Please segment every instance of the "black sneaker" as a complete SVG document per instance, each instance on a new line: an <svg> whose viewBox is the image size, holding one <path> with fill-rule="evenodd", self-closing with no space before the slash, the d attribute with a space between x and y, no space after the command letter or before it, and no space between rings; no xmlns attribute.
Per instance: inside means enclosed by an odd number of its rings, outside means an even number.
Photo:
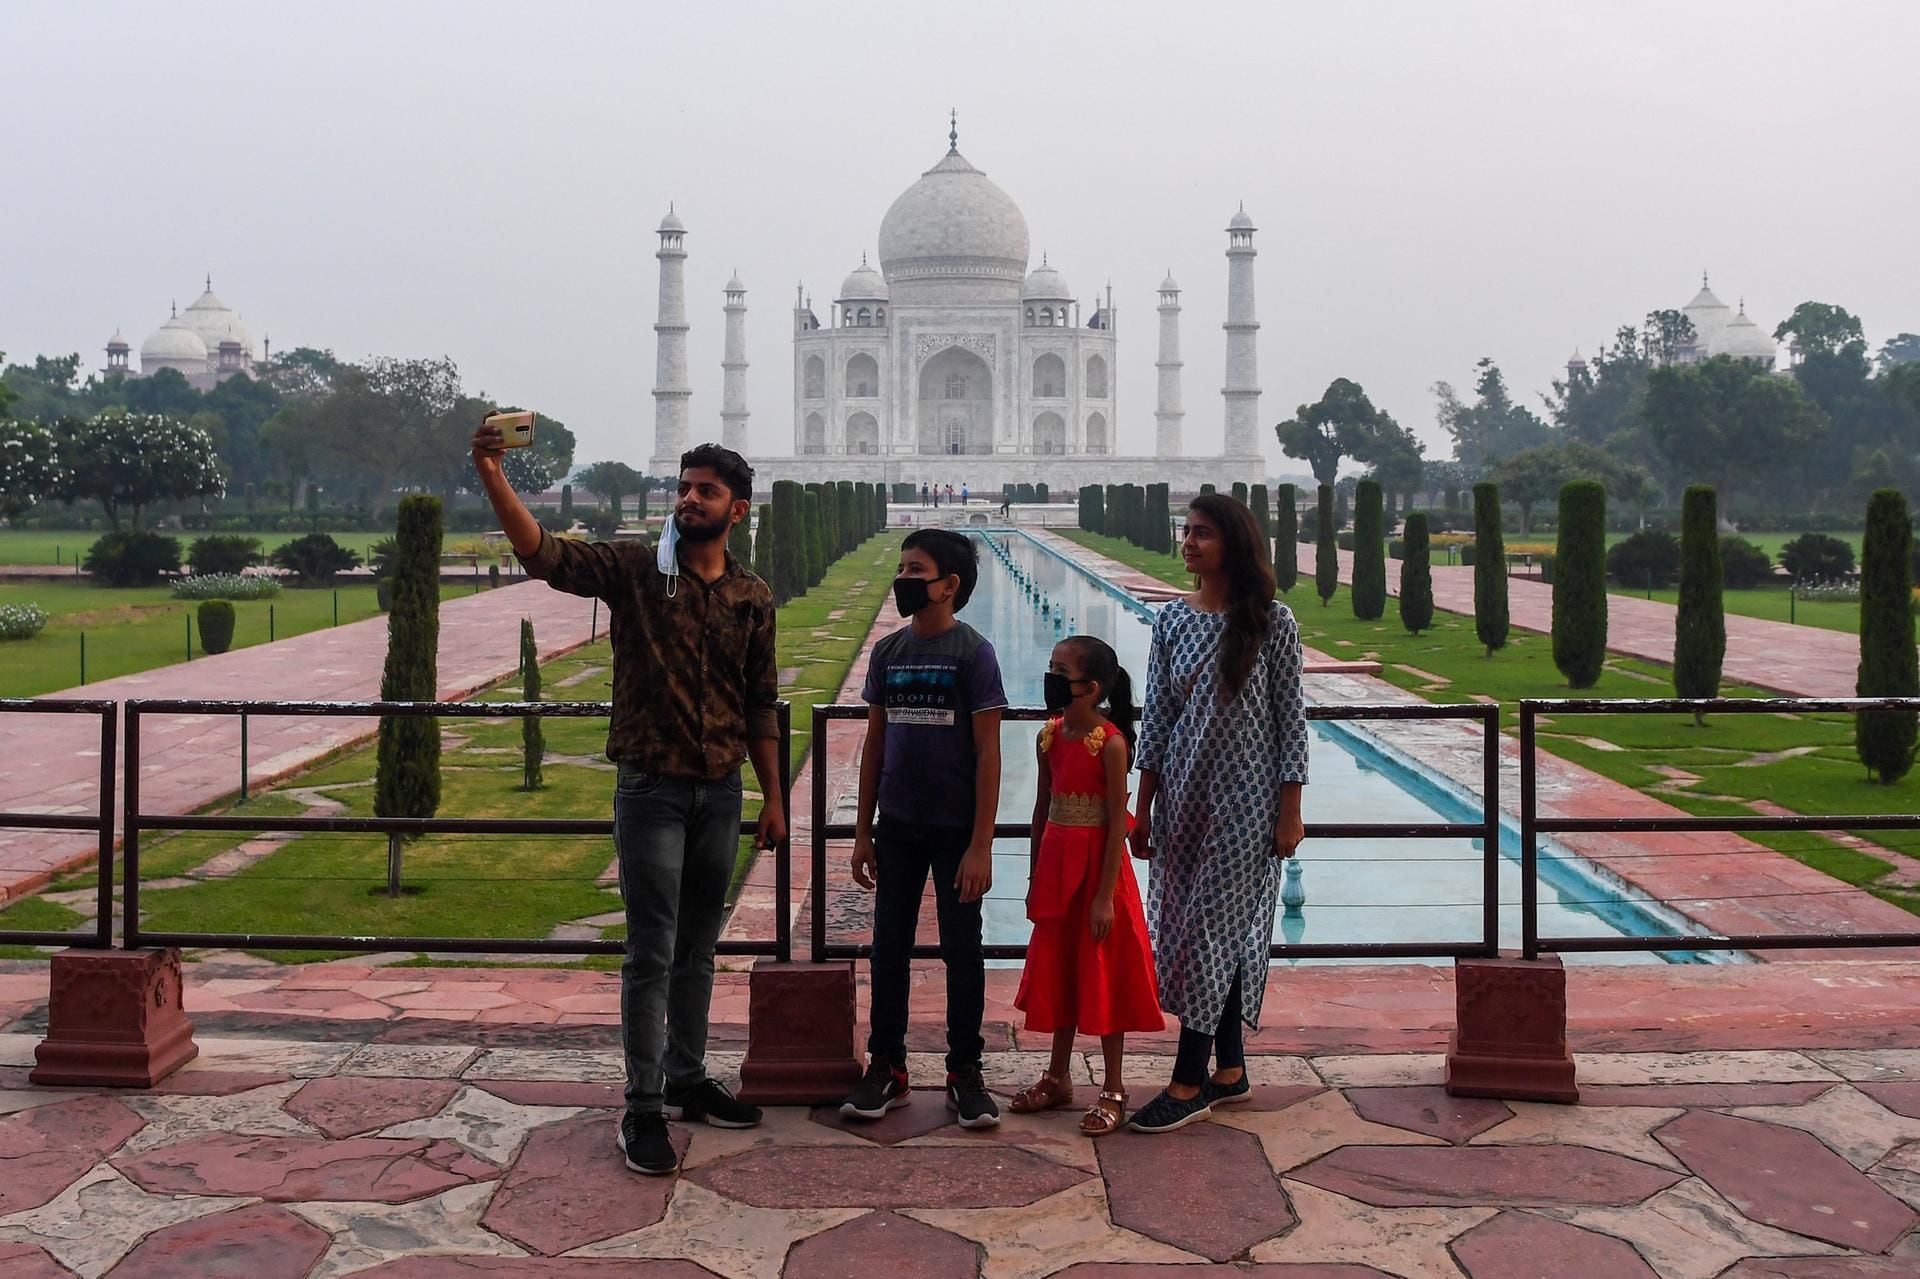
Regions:
<svg viewBox="0 0 1920 1279"><path fill-rule="evenodd" d="M1183 1100L1173 1097L1170 1092L1164 1090L1145 1106L1136 1111L1128 1123L1134 1130L1146 1133L1161 1133L1174 1131L1187 1125L1210 1117L1210 1105L1204 1090L1193 1098Z"/></svg>
<svg viewBox="0 0 1920 1279"><path fill-rule="evenodd" d="M1230 1084L1222 1084L1210 1078L1202 1085L1201 1098L1211 1106L1229 1105L1243 1103L1251 1099L1251 1086L1244 1069L1240 1078Z"/></svg>
<svg viewBox="0 0 1920 1279"><path fill-rule="evenodd" d="M947 1105L958 1114L958 1123L962 1128L973 1129L997 1126L1000 1121L998 1106L984 1085L981 1073L977 1068L958 1072L949 1072L947 1079Z"/></svg>
<svg viewBox="0 0 1920 1279"><path fill-rule="evenodd" d="M759 1126L763 1117L761 1109L736 1099L725 1086L708 1077L688 1089L667 1088L662 1110L668 1119L689 1122L701 1122L716 1128L741 1129Z"/></svg>
<svg viewBox="0 0 1920 1279"><path fill-rule="evenodd" d="M670 1175L678 1170L679 1157L671 1142L665 1117L657 1112L638 1113L629 1110L624 1116L618 1131L617 1143L630 1170L649 1176Z"/></svg>
<svg viewBox="0 0 1920 1279"><path fill-rule="evenodd" d="M907 1104L910 1100L909 1076L905 1069L897 1069L884 1060L876 1057L871 1061L866 1073L854 1090L839 1108L842 1117L869 1120L882 1119L890 1109Z"/></svg>

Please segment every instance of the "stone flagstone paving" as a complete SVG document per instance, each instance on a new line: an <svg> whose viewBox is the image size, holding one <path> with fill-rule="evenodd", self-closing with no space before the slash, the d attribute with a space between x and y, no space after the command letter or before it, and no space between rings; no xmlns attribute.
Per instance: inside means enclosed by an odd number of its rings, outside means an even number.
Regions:
<svg viewBox="0 0 1920 1279"><path fill-rule="evenodd" d="M687 1167L677 1179L633 1176L614 1150L619 1058L607 1050L473 1049L202 1037L203 1056L156 1090L35 1089L24 1078L34 1036L0 1034L0 1277L434 1279L506 1276L624 1279L824 1279L829 1276L948 1279L1226 1279L1230 1275L1289 1279L1843 1279L1920 1275L1919 1053L1907 1049L1584 1055L1594 1104L1569 1107L1452 1099L1434 1085L1437 1056L1256 1057L1256 1097L1176 1135L1080 1138L1071 1111L1014 1118L986 1133L958 1129L939 1091L924 1089L882 1125L859 1130L828 1109L776 1108L758 1131L673 1127ZM1032 1057L997 1053L989 1079L1020 1080ZM1136 1096L1163 1061L1142 1059Z"/></svg>

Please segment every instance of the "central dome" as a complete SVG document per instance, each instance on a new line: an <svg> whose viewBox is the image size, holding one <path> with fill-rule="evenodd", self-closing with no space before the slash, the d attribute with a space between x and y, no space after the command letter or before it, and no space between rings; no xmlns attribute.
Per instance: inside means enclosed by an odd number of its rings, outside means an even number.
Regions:
<svg viewBox="0 0 1920 1279"><path fill-rule="evenodd" d="M1010 282L1016 290L1025 275L1029 244L1026 220L1012 199L954 149L895 200L882 221L878 242L881 266L889 282L922 277Z"/></svg>

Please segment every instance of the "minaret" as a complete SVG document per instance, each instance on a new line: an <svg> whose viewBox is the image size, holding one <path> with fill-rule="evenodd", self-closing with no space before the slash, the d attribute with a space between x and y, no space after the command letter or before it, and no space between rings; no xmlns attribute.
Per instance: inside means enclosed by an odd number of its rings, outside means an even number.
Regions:
<svg viewBox="0 0 1920 1279"><path fill-rule="evenodd" d="M1229 223L1228 317L1223 327L1226 331L1225 422L1224 455L1233 458L1259 457L1258 419L1257 333L1259 326L1255 318L1253 223L1242 206Z"/></svg>
<svg viewBox="0 0 1920 1279"><path fill-rule="evenodd" d="M1169 271L1159 290L1159 306L1160 324L1156 421L1156 457L1179 457L1182 453L1183 412L1181 382L1183 364L1180 357L1179 334L1179 287Z"/></svg>
<svg viewBox="0 0 1920 1279"><path fill-rule="evenodd" d="M747 452L748 416L746 397L746 374L748 367L746 356L745 320L746 315L745 288L736 271L725 287L725 326L723 359L722 442L725 447L745 456Z"/></svg>
<svg viewBox="0 0 1920 1279"><path fill-rule="evenodd" d="M691 393L688 383L686 335L688 331L684 295L685 229L671 207L658 229L660 247L655 255L659 261L658 319L655 325L657 348L656 384L653 393L657 404L652 468L656 474L677 475L680 455L688 449L688 403Z"/></svg>

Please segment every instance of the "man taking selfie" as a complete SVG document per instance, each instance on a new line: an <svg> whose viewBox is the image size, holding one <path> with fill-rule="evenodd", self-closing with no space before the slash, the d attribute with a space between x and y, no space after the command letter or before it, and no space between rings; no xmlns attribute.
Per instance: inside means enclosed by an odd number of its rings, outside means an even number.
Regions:
<svg viewBox="0 0 1920 1279"><path fill-rule="evenodd" d="M704 1062L715 953L735 861L742 810L741 762L750 757L763 799L758 827L758 845L772 848L787 836L780 782L774 607L769 587L726 552L727 534L750 510L752 470L736 452L703 443L682 456L677 502L657 547L641 541L583 542L548 535L514 492L501 469L506 440L498 424L483 424L474 434L471 453L483 487L527 573L559 590L606 601L611 621L614 687L607 755L619 767L614 802L614 842L627 923L621 1002L626 1110L617 1139L629 1169L651 1175L671 1174L679 1163L666 1126L669 1118L733 1128L756 1126L762 1115L707 1076Z"/></svg>

